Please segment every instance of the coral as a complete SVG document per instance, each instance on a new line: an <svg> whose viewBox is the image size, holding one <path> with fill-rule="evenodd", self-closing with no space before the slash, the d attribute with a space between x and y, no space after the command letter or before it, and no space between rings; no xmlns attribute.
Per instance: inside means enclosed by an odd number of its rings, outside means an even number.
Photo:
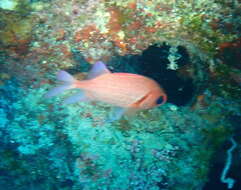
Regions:
<svg viewBox="0 0 241 190"><path fill-rule="evenodd" d="M204 160L201 168L199 159L195 159L190 162L189 158L196 157L201 151L206 150L206 143L203 143L203 130L210 128L210 124L195 113L191 113L187 108L172 109L171 105L167 104L161 109L156 108L139 114L133 119L124 118L122 121L111 124L107 123L103 125L101 123L107 115L108 106L100 104L93 105L88 103L82 103L66 106L61 105L61 101L58 97L51 100L46 100L42 98L47 86L43 88L35 89L29 89L27 94L21 90L19 96L23 97L8 105L9 112L2 110L1 117L9 117L10 112L12 119L6 121L1 131L7 134L7 138L16 147L15 151L22 156L28 158L31 156L30 166L26 172L38 172L32 177L38 179L42 175L47 175L43 169L37 171L31 166L46 168L51 168L53 171L51 175L57 174L59 178L54 180L56 185L60 186L62 182L66 182L67 188L78 188L82 187L92 189L97 189L101 184L103 188L124 189L140 188L157 189L161 186L171 188L175 182L180 185L175 185L175 189L182 189L192 187L197 188L204 179L207 171L205 166L208 158ZM191 171L196 181L190 184L190 180L186 181L181 176L188 176L189 180ZM51 176L49 176L50 181L46 181L46 184L52 184L53 181ZM197 149L189 147L194 143L198 145ZM22 179L25 187L28 182L24 179ZM189 167L183 170L183 164ZM176 169L173 174L172 169Z"/></svg>

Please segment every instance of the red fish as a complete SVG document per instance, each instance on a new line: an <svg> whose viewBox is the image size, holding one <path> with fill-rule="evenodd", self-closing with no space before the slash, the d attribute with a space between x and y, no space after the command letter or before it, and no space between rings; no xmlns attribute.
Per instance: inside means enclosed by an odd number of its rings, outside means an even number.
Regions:
<svg viewBox="0 0 241 190"><path fill-rule="evenodd" d="M119 119L124 113L133 112L140 110L148 109L164 104L167 100L167 96L162 88L153 80L147 77L141 75L128 73L111 73L107 68L103 62L100 61L95 63L90 71L86 80L79 81L75 79L69 74L65 71L59 71L57 75L57 79L62 82L62 84L49 91L45 96L47 97L51 97L59 94L66 90L78 88L81 89L80 93L66 99L63 103L72 103L80 101L99 101L110 104L119 108L115 110L115 112L112 116L111 121Z"/></svg>

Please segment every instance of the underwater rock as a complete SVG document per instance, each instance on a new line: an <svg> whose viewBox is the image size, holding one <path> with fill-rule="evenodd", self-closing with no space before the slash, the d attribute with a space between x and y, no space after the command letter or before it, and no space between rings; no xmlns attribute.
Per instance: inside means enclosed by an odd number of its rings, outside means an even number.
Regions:
<svg viewBox="0 0 241 190"><path fill-rule="evenodd" d="M13 12L3 11L0 10L0 16L1 20L0 25L1 28L0 33L0 44L2 45L1 49L4 49L3 48L9 52L13 51L14 52L18 54L23 54L27 53L29 44L31 40L33 26L36 24L34 18L30 16L21 16L21 14Z"/></svg>

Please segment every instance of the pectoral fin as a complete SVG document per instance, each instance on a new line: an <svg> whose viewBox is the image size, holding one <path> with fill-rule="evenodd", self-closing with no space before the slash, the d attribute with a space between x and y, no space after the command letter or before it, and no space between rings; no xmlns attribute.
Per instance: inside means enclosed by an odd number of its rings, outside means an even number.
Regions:
<svg viewBox="0 0 241 190"><path fill-rule="evenodd" d="M129 119L136 115L136 113L137 113L139 109L135 108L128 108L125 113L125 114Z"/></svg>
<svg viewBox="0 0 241 190"><path fill-rule="evenodd" d="M130 119L131 118L135 115L138 110L139 109L133 108L126 108L118 107L114 107L106 120L106 122L110 122L110 123L115 121L121 119L121 117L125 115L126 116Z"/></svg>
<svg viewBox="0 0 241 190"><path fill-rule="evenodd" d="M118 107L114 107L106 120L106 122L112 122L118 120L125 114L126 110L126 108Z"/></svg>
<svg viewBox="0 0 241 190"><path fill-rule="evenodd" d="M77 102L85 102L89 101L88 97L86 95L83 91L80 92L72 96L67 98L68 99L65 99L63 103L66 104L71 104Z"/></svg>

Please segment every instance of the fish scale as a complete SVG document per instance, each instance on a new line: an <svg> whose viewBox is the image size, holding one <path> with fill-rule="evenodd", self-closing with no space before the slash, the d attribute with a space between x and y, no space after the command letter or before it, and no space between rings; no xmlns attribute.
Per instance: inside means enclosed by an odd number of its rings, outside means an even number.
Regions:
<svg viewBox="0 0 241 190"><path fill-rule="evenodd" d="M148 93L147 89L146 89L142 87L144 85L136 83L134 84L126 78L124 78L124 81L122 76L115 75L111 74L107 74L93 80L89 90L91 91L95 99L99 99L105 102L108 101L112 104L118 102L119 106L121 105L126 107L127 106L142 98L144 94ZM124 85L118 85L120 81L126 82ZM128 75L128 78L133 78L132 76L130 77ZM134 87L136 87L137 88L133 91ZM108 100L105 101L106 97Z"/></svg>

